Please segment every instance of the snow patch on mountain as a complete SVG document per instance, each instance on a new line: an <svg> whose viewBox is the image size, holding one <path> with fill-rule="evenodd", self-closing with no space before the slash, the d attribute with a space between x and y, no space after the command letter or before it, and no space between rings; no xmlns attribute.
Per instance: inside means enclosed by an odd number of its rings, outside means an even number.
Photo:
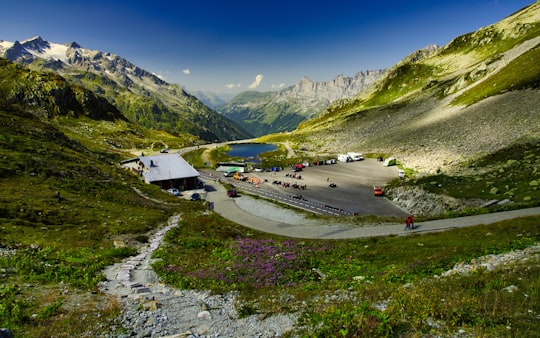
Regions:
<svg viewBox="0 0 540 338"><path fill-rule="evenodd" d="M37 36L36 37L22 41L21 44L26 51L36 57L48 60L58 60L68 65L68 59L67 52L69 47L65 45L53 43L43 40L41 37Z"/></svg>

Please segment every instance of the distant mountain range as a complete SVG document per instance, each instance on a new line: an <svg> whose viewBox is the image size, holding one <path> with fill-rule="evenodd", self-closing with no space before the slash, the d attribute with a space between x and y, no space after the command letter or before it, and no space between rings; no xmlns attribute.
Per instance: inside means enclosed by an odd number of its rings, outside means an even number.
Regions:
<svg viewBox="0 0 540 338"><path fill-rule="evenodd" d="M340 75L328 82L313 82L307 77L300 79L295 85L279 91L265 92L248 91L239 94L225 104L214 106L217 111L227 118L237 123L245 129L251 131L256 137L272 133L295 130L298 124L315 116L326 108L331 103L338 100L352 97L363 90L384 74L384 70L373 70L357 73L353 78Z"/></svg>
<svg viewBox="0 0 540 338"><path fill-rule="evenodd" d="M326 108L333 101L354 96L383 74L384 70L360 72L353 77L337 76L334 80L326 82L314 82L305 77L299 80L295 85L280 91L268 92L244 92L227 101L218 95L201 91L191 94L187 92L180 86L168 83L119 56L111 53L85 49L75 42L64 44L53 43L37 36L20 42L0 41L0 56L33 69L53 71L71 81L85 87L106 98L130 120L148 128L162 129L173 134L189 133L208 141L244 139L276 132L293 130L302 122L315 116Z"/></svg>
<svg viewBox="0 0 540 338"><path fill-rule="evenodd" d="M193 95L210 108L215 109L215 107L220 106L226 104L228 100L229 100L233 97L232 96L227 98L222 95L218 95L214 93L210 92L199 91L192 93Z"/></svg>
<svg viewBox="0 0 540 338"><path fill-rule="evenodd" d="M208 141L220 141L251 138L251 134L206 106L195 97L185 92L182 87L165 82L156 76L140 68L121 57L110 53L86 49L74 42L66 44L59 44L46 41L39 36L19 42L0 41L0 56L33 69L52 71L106 98L130 120L148 128L161 129L177 135L187 133Z"/></svg>

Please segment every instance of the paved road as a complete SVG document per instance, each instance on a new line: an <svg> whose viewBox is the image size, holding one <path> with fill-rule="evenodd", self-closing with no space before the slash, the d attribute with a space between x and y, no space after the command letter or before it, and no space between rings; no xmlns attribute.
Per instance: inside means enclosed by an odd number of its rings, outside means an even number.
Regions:
<svg viewBox="0 0 540 338"><path fill-rule="evenodd" d="M415 223L415 229L404 231L404 224L396 224L356 227L344 224L337 223L325 225L297 225L273 221L270 214L268 218L254 215L248 211L239 208L234 198L227 197L225 188L220 184L208 183L215 189L207 194L207 200L213 203L214 210L224 217L241 225L261 231L288 237L312 239L342 239L394 235L403 235L416 233L440 231L456 228L476 225L493 223L525 216L540 215L540 207L524 209L480 215ZM337 217L335 222L340 222Z"/></svg>
<svg viewBox="0 0 540 338"><path fill-rule="evenodd" d="M540 215L540 207L516 210L480 215L430 221L415 223L415 229L404 231L404 224L396 224L358 227L337 223L325 225L297 225L274 221L270 218L257 216L239 207L234 198L228 198L225 189L221 184L214 184L215 191L207 193L207 200L213 203L214 210L224 217L244 226L261 231L288 237L318 239L340 239L395 235L403 235L416 233L440 231L482 224L489 224L501 221L525 216Z"/></svg>

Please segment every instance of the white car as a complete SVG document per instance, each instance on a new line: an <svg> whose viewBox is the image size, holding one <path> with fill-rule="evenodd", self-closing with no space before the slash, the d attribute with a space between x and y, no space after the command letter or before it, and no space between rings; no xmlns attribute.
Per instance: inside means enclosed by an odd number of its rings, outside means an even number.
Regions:
<svg viewBox="0 0 540 338"><path fill-rule="evenodd" d="M405 171L403 170L398 170L398 177L403 178L407 177L406 176Z"/></svg>
<svg viewBox="0 0 540 338"><path fill-rule="evenodd" d="M181 194L180 190L176 188L171 188L166 191L175 196L180 196Z"/></svg>

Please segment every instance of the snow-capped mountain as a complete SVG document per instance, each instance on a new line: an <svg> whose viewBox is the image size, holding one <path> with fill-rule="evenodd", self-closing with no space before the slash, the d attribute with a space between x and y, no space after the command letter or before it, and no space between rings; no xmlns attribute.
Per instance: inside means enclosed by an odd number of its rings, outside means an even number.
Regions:
<svg viewBox="0 0 540 338"><path fill-rule="evenodd" d="M130 119L147 127L160 128L176 134L181 133L190 133L210 141L248 138L252 136L234 123L221 116L206 106L193 96L187 93L178 85L165 82L157 76L112 53L87 49L74 42L64 44L52 43L38 36L19 42L0 41L0 56L21 64L41 70L51 70L106 97L110 101Z"/></svg>
<svg viewBox="0 0 540 338"><path fill-rule="evenodd" d="M140 68L126 60L112 53L93 50L83 48L75 42L64 44L53 43L43 40L39 35L30 39L12 42L4 41L0 41L0 54L12 61L24 64L31 64L39 59L43 60L48 64L56 64L55 68L60 69L71 70L75 67L86 71L90 71L115 76L127 76L132 82L149 83L153 83L161 85L168 84L156 76Z"/></svg>

